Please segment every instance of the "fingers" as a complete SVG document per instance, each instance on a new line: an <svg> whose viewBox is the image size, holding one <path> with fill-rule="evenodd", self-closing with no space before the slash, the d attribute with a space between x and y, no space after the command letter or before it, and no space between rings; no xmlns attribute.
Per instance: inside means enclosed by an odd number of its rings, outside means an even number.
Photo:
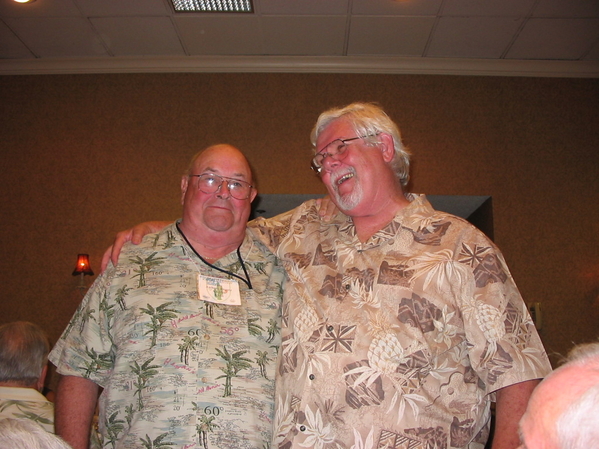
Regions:
<svg viewBox="0 0 599 449"><path fill-rule="evenodd" d="M141 224L136 226L131 230L131 237L130 239L132 244L138 245L146 234L152 233L152 230L144 225L145 224Z"/></svg>
<svg viewBox="0 0 599 449"><path fill-rule="evenodd" d="M103 256L101 269L104 271L108 265L108 261L112 261L113 265L116 266L118 262L119 255L125 243L130 242L136 245L140 243L146 234L157 232L169 224L170 222L155 221L157 222L146 222L139 224L132 228L118 232L113 243L106 251Z"/></svg>
<svg viewBox="0 0 599 449"><path fill-rule="evenodd" d="M110 260L113 246L111 244L111 246L107 248L103 255L101 263L101 272L104 272L107 267Z"/></svg>
<svg viewBox="0 0 599 449"><path fill-rule="evenodd" d="M318 213L321 219L326 222L330 222L335 214L339 211L335 204L328 195L323 198L316 199L317 204L319 207Z"/></svg>
<svg viewBox="0 0 599 449"><path fill-rule="evenodd" d="M129 241L132 241L133 229L127 229L129 230L122 231L118 233L112 246L110 260L111 258L112 263L116 266L118 262L118 257L124 244ZM138 238L137 245L141 241L141 237L143 237L142 233Z"/></svg>

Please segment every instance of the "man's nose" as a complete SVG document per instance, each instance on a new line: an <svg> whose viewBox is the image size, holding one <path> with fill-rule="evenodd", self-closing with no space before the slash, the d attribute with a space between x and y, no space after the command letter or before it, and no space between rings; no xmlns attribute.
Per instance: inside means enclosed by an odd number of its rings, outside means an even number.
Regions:
<svg viewBox="0 0 599 449"><path fill-rule="evenodd" d="M323 159L321 163L323 170L328 171L336 167L340 164L340 160L337 153L333 154L327 154L327 156Z"/></svg>
<svg viewBox="0 0 599 449"><path fill-rule="evenodd" d="M228 182L227 180L223 179L216 193L219 198L229 198L231 195Z"/></svg>

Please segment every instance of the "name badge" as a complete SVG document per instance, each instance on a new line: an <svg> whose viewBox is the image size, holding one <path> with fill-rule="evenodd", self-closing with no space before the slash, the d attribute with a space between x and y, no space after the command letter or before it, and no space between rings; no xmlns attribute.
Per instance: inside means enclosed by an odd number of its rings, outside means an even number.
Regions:
<svg viewBox="0 0 599 449"><path fill-rule="evenodd" d="M199 299L217 304L236 305L241 305L241 300L238 282L234 280L220 278L201 275L198 275L198 289Z"/></svg>

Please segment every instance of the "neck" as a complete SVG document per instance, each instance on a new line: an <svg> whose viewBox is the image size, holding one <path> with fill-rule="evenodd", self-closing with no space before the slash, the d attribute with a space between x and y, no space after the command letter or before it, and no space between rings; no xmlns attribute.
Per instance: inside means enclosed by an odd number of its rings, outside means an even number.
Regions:
<svg viewBox="0 0 599 449"><path fill-rule="evenodd" d="M208 230L209 231L196 232L194 229L184 225L184 222L180 222L179 228L195 251L207 261L211 263L225 256L236 249L242 244L245 237L245 232L234 234L230 232L221 233Z"/></svg>
<svg viewBox="0 0 599 449"><path fill-rule="evenodd" d="M366 242L370 237L390 223L398 212L411 203L402 195L393 199L387 203L374 214L356 216L352 216L358 238L362 242Z"/></svg>

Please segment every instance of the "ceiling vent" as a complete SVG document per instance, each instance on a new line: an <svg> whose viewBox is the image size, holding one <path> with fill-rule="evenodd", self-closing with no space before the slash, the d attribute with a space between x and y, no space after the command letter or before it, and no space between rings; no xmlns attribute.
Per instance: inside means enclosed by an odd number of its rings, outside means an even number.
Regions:
<svg viewBox="0 0 599 449"><path fill-rule="evenodd" d="M253 7L252 0L171 0L174 8L175 12L195 12L218 13L253 13Z"/></svg>

